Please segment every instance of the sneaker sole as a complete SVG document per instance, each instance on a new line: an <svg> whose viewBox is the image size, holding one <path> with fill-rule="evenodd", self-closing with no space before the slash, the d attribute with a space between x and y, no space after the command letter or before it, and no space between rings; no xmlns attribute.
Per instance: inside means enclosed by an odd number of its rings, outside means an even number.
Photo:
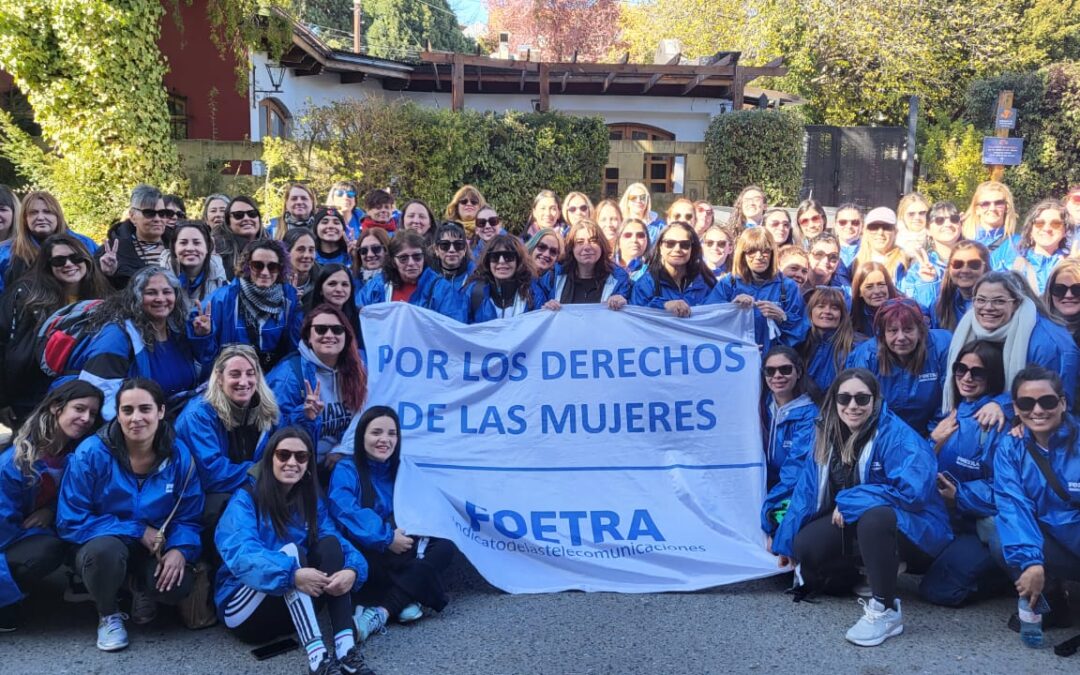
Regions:
<svg viewBox="0 0 1080 675"><path fill-rule="evenodd" d="M114 645L104 645L100 642L97 643L97 648L102 651L108 652L112 652L119 651L125 649L130 645L126 642L122 644Z"/></svg>
<svg viewBox="0 0 1080 675"><path fill-rule="evenodd" d="M850 642L858 646L869 647L877 646L881 644L889 638L897 636L903 633L904 629L903 624L900 624L882 636L872 640L857 640L845 635L845 638Z"/></svg>
<svg viewBox="0 0 1080 675"><path fill-rule="evenodd" d="M153 622L157 618L156 614L145 618L137 618L134 616L131 617L131 622L135 625L145 626Z"/></svg>

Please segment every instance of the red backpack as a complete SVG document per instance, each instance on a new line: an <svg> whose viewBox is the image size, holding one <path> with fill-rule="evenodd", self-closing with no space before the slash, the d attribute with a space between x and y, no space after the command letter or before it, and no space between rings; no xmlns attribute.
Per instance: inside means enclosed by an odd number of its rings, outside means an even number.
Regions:
<svg viewBox="0 0 1080 675"><path fill-rule="evenodd" d="M66 374L68 360L82 339L87 336L86 330L94 311L104 300L98 299L79 301L63 307L55 312L42 324L37 333L35 344L35 353L39 355L39 364L43 373L50 377L57 377Z"/></svg>

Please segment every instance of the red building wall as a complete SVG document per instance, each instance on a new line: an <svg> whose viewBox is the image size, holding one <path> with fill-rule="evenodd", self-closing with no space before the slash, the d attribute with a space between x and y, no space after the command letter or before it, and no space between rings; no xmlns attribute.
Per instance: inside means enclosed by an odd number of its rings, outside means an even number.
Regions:
<svg viewBox="0 0 1080 675"><path fill-rule="evenodd" d="M187 138L227 141L245 140L249 137L250 123L250 103L247 91L237 92L236 60L228 53L223 55L211 38L209 21L206 15L206 0L196 0L190 4L165 2L166 12L162 20L159 46L170 68L163 81L169 93L186 97ZM182 21L182 29L177 26L173 8L178 6Z"/></svg>

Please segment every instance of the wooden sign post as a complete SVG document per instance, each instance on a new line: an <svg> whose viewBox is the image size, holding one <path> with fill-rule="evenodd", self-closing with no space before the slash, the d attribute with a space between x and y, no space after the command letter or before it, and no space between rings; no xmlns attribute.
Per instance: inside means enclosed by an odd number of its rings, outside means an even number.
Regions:
<svg viewBox="0 0 1080 675"><path fill-rule="evenodd" d="M1013 105L1013 91L1009 90L1005 90L1000 92L997 100L997 104L994 112L995 124L995 136L998 138L1008 138L1010 133L1009 128L999 128L996 122L999 113L1004 110L1011 109ZM991 165L990 180L1000 182L1002 181L1004 174L1005 166L1000 164Z"/></svg>

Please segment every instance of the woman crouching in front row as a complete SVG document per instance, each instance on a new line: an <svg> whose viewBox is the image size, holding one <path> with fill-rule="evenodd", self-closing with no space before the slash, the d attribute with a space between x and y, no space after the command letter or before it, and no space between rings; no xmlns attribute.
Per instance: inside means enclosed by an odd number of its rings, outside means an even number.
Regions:
<svg viewBox="0 0 1080 675"><path fill-rule="evenodd" d="M903 632L902 608L895 592L901 559L915 569L926 567L951 538L947 513L935 486L938 463L928 443L886 408L876 379L867 369L845 369L832 384L821 406L812 458L807 460L773 544L773 552L779 555L781 565L798 562L806 592L846 593L855 585L860 556L873 594L868 603L860 599L865 615L847 632L846 639L860 646L875 646Z"/></svg>

